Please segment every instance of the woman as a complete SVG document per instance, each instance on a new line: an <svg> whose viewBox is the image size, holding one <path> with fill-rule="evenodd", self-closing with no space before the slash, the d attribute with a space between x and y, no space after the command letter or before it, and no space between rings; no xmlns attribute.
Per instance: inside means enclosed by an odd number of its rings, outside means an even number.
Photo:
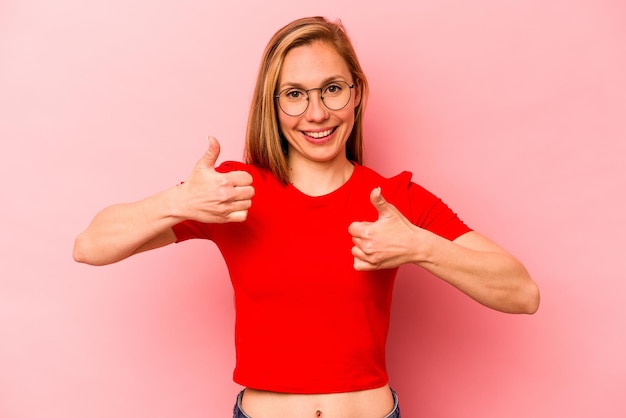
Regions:
<svg viewBox="0 0 626 418"><path fill-rule="evenodd" d="M410 172L387 179L362 165L362 119L369 86L342 25L317 17L295 20L276 33L265 50L256 84L246 140L246 163L229 162L216 166L220 144L210 137L208 151L195 166L186 182L140 201L105 208L76 240L74 254L76 261L100 265L118 261L137 253L192 238L211 239L218 245L228 266L235 292L237 357L233 380L246 387L237 398L233 417L271 418L292 417L357 418L401 417L396 394L389 387L385 364L385 348L393 283L400 264L416 263L488 307L508 313L535 313L539 302L538 289L521 263L487 238L467 227L441 200L411 181Z"/></svg>

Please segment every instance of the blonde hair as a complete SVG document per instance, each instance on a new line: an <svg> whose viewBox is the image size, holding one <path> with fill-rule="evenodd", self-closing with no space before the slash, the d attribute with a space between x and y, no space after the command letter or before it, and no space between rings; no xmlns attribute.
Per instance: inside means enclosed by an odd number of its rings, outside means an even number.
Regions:
<svg viewBox="0 0 626 418"><path fill-rule="evenodd" d="M341 21L332 22L323 17L310 17L295 20L276 32L269 42L263 54L254 92L247 127L244 160L248 163L270 170L280 181L286 184L288 180L287 149L286 141L280 133L275 96L280 73L285 56L291 49L318 41L324 42L333 47L346 63L350 71L357 89L360 91L360 101L355 110L355 123L346 144L346 155L348 159L359 164L363 164L363 115L368 93L368 84L350 40Z"/></svg>

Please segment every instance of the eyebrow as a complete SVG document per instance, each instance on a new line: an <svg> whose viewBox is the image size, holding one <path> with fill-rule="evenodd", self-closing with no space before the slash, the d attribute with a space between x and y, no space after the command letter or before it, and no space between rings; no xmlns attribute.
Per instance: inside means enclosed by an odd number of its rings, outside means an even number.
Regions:
<svg viewBox="0 0 626 418"><path fill-rule="evenodd" d="M329 83L333 81L344 81L350 84L351 83L347 81L343 75L334 75L328 77L322 81L321 86L324 86ZM279 90L282 90L286 88L292 87L305 89L305 87L307 87L302 84L294 82L287 82L283 83L278 86Z"/></svg>

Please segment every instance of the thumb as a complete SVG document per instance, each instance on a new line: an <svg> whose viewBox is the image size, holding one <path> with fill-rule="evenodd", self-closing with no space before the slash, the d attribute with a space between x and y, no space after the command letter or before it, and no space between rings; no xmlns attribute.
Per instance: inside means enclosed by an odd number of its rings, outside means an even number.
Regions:
<svg viewBox="0 0 626 418"><path fill-rule="evenodd" d="M370 194L370 200L373 206L378 210L379 218L388 214L389 212L389 205L382 195L380 186L374 189Z"/></svg>
<svg viewBox="0 0 626 418"><path fill-rule="evenodd" d="M199 160L198 165L199 167L208 168L214 168L217 160L220 153L220 145L218 141L213 137L208 136L208 148L206 152L203 157Z"/></svg>

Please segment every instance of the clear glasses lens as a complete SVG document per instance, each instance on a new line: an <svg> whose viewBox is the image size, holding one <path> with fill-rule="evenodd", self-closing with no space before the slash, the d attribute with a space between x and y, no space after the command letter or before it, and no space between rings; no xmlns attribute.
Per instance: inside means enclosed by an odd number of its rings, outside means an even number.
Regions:
<svg viewBox="0 0 626 418"><path fill-rule="evenodd" d="M331 110L339 110L345 107L348 103L350 99L353 86L344 81L335 81L321 87L307 90L296 88L288 88L281 91L277 96L279 105L282 111L288 115L293 116L298 116L304 113L308 107L309 103L309 92L316 90L320 91L320 97L324 105Z"/></svg>

